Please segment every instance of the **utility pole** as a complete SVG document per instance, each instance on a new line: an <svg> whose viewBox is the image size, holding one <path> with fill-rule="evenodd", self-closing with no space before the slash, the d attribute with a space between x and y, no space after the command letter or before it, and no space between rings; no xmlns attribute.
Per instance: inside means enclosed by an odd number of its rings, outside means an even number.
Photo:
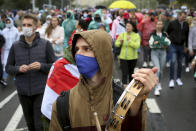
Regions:
<svg viewBox="0 0 196 131"><path fill-rule="evenodd" d="M49 0L49 8L52 8L52 2L53 1Z"/></svg>
<svg viewBox="0 0 196 131"><path fill-rule="evenodd" d="M61 9L64 9L64 0L61 0Z"/></svg>
<svg viewBox="0 0 196 131"><path fill-rule="evenodd" d="M77 7L79 8L81 0L77 0Z"/></svg>
<svg viewBox="0 0 196 131"><path fill-rule="evenodd" d="M34 13L35 10L35 0L32 0L32 9Z"/></svg>

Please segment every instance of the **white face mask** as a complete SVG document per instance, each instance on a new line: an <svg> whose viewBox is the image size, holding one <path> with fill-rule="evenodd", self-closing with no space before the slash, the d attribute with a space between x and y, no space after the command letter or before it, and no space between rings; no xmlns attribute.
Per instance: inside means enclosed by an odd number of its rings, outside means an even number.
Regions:
<svg viewBox="0 0 196 131"><path fill-rule="evenodd" d="M12 24L6 24L7 29L8 28L11 28L12 26Z"/></svg>
<svg viewBox="0 0 196 131"><path fill-rule="evenodd" d="M86 18L88 15L89 14L85 13L82 15Z"/></svg>
<svg viewBox="0 0 196 131"><path fill-rule="evenodd" d="M33 29L28 27L24 27L23 26L22 31L25 37L31 37L34 33Z"/></svg>
<svg viewBox="0 0 196 131"><path fill-rule="evenodd" d="M49 24L52 22L49 20L47 20L46 23Z"/></svg>
<svg viewBox="0 0 196 131"><path fill-rule="evenodd" d="M195 27L196 25L196 21L194 21L192 22Z"/></svg>

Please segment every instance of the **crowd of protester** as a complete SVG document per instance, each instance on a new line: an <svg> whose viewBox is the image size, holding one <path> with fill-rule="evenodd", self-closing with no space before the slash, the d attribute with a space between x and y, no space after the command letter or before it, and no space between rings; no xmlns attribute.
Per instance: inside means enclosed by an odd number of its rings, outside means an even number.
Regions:
<svg viewBox="0 0 196 131"><path fill-rule="evenodd" d="M169 9L147 10L120 9L110 10L105 8L101 9L95 9L92 8L88 9L60 10L46 9L35 12L20 10L8 10L0 12L0 45L1 49L0 70L0 83L6 86L7 84L6 80L8 75L14 75L19 72L14 72L19 67L12 68L11 66L24 59L16 58L17 52L21 57L26 55L21 53L22 49L12 46L16 41L27 41L32 47L34 41L29 41L25 37L32 36L33 30L27 28L32 25L24 24L23 22L25 14L31 13L39 20L35 22L36 32L35 39L47 40L40 43L46 43L46 44L42 51L46 48L50 49L47 42L51 43L54 52L49 51L44 54L41 53L41 46L36 51L40 57L40 58L32 56L32 59L41 59L43 55L47 55L47 60L42 60L42 61L47 63L48 65L52 63L56 60L49 72L48 79L46 85L45 94L44 90L40 90L42 95L38 100L43 99L42 108L42 112L49 121L51 118L52 104L56 99L62 90L68 90L75 86L79 78L79 73L76 68L75 63L71 55L72 42L74 34L88 30L102 30L108 33L112 39L112 46L114 58L118 60L118 63L122 72L122 83L125 88L132 79L131 73L132 75L135 68L148 67L156 66L158 68L157 75L159 81L154 90L154 95L159 96L162 89L162 79L163 75L169 75L163 73L164 67L170 67L169 72L170 80L167 87L174 88L176 80L177 86L183 86L183 82L181 79L181 73L183 69L188 73L192 69L194 73L193 76L196 81L196 69L195 65L196 61L196 14L193 9L176 11ZM67 85L63 79L60 78L68 72L75 77L71 78L67 77L68 87L57 90L57 95L55 95L53 100L49 101L46 99L51 96L49 94L50 90L48 87L52 88L56 85ZM46 69L42 69L38 62L31 66L46 71ZM20 95L20 100L25 103L26 98ZM65 66L65 70L61 70L60 75L57 71ZM175 69L177 63L177 75L175 78ZM24 72L27 70L25 66L20 70ZM47 54L50 53L55 53L55 59L54 61L53 54ZM140 59L143 64L137 64ZM24 86L19 82L18 85L20 86ZM45 111L47 107L50 111ZM28 126L33 128L32 125L28 125ZM181 68L184 64L185 68ZM51 75L52 72L55 75ZM37 78L35 81L39 81ZM26 108L29 105L25 105ZM48 102L48 104L43 104Z"/></svg>

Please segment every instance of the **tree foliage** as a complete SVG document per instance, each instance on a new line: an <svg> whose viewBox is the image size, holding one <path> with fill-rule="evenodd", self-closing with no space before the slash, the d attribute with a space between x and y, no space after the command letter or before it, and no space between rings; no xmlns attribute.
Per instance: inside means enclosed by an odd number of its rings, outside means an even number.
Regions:
<svg viewBox="0 0 196 131"><path fill-rule="evenodd" d="M176 0L182 5L187 5L188 7L195 8L196 6L196 1L194 0Z"/></svg>
<svg viewBox="0 0 196 131"><path fill-rule="evenodd" d="M4 3L4 0L0 0L0 5L1 7Z"/></svg>
<svg viewBox="0 0 196 131"><path fill-rule="evenodd" d="M4 0L2 4L1 6L0 4L1 8L8 9L27 9L31 8L31 0ZM1 1L3 0L0 0Z"/></svg>

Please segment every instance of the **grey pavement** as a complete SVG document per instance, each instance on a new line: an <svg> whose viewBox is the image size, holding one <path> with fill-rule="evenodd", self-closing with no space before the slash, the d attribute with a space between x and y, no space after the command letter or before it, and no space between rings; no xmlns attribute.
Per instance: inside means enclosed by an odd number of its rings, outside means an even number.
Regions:
<svg viewBox="0 0 196 131"><path fill-rule="evenodd" d="M176 87L172 89L171 90L168 86L169 80L169 69L165 67L162 83L162 87L161 96L157 97L153 96L153 90L149 96L149 98L155 99L161 111L161 113L152 113L148 111L147 115L148 131L195 131L196 127L196 88L194 88L195 84L192 77L193 72L185 73L183 68L182 76L182 80L185 84L181 87ZM7 125L10 121L17 108L19 104L18 96L16 94L0 111L0 131L3 131ZM9 80L9 85L8 87L4 87L0 85L0 102L1 102L16 89L14 86L13 81ZM16 131L27 131L26 126L24 118L23 116L19 123ZM118 78L121 79L121 74L117 61L115 61L114 72L114 78Z"/></svg>

